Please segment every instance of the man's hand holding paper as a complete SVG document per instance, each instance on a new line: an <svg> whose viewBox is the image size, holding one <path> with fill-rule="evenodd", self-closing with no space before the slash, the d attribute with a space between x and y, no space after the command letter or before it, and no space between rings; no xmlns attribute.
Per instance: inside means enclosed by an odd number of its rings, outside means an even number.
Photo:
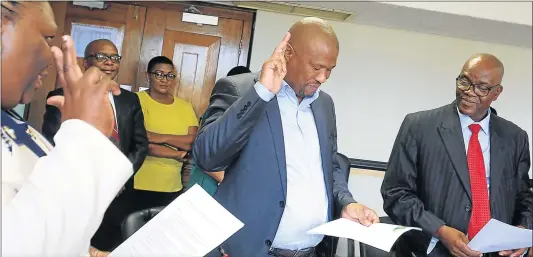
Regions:
<svg viewBox="0 0 533 257"><path fill-rule="evenodd" d="M491 219L482 229L470 242L468 246L473 249L483 253L498 252L500 256L504 256L519 257L523 255L527 249L533 245L532 236L533 231L522 227L522 226L514 227L516 226L509 225L494 219ZM508 250L510 249L519 249L517 250Z"/></svg>
<svg viewBox="0 0 533 257"><path fill-rule="evenodd" d="M420 228L408 227L382 223L374 223L368 226L363 225L359 223L345 218L342 218L322 225L308 231L309 234L319 234L332 236L342 238L349 238L372 246L385 251L389 252L394 244L401 235L406 232L412 230L421 230Z"/></svg>
<svg viewBox="0 0 533 257"><path fill-rule="evenodd" d="M372 224L379 223L379 218L376 213L376 212L369 208L364 205L357 203L353 203L346 205L342 212L341 217L354 221L366 226L370 226Z"/></svg>

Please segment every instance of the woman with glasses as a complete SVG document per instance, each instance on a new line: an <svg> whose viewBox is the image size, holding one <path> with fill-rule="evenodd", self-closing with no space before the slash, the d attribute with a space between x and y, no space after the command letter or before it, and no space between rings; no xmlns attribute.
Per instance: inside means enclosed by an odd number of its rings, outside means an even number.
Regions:
<svg viewBox="0 0 533 257"><path fill-rule="evenodd" d="M136 205L135 209L139 210L159 206L166 206L178 196L183 187L181 179L181 171L185 157L190 149L198 129L198 120L193 109L192 104L173 95L176 76L174 65L171 60L163 56L158 56L150 60L147 70L149 89L138 93L144 117L149 144L149 153L140 169L134 178L135 197Z"/></svg>

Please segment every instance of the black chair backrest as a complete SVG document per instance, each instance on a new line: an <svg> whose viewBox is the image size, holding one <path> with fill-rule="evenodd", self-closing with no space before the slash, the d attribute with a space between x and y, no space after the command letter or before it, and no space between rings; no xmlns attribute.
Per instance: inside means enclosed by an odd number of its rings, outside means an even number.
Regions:
<svg viewBox="0 0 533 257"><path fill-rule="evenodd" d="M389 252L384 251L371 246L367 245L363 243L359 243L360 249L360 257L386 257L393 256L393 251ZM394 224L392 221L389 217L385 216L386 217L380 217L380 221L381 223Z"/></svg>
<svg viewBox="0 0 533 257"><path fill-rule="evenodd" d="M122 226L122 235L124 241L131 236L162 210L166 207L162 206L160 207L155 207L138 211L132 213L123 221Z"/></svg>

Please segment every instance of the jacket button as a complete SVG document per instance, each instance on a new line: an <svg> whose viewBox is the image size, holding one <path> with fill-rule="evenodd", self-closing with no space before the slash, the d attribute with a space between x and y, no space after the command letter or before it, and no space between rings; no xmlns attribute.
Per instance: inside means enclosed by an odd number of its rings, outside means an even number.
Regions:
<svg viewBox="0 0 533 257"><path fill-rule="evenodd" d="M242 115L240 112L238 115L237 113L237 118L240 119L241 119Z"/></svg>
<svg viewBox="0 0 533 257"><path fill-rule="evenodd" d="M284 209L285 205L284 201L279 201L279 205L282 209L283 207Z"/></svg>
<svg viewBox="0 0 533 257"><path fill-rule="evenodd" d="M246 105L246 106L250 107L251 106L251 102L249 100Z"/></svg>
<svg viewBox="0 0 533 257"><path fill-rule="evenodd" d="M248 105L245 105L243 109L246 110L248 109Z"/></svg>
<svg viewBox="0 0 533 257"><path fill-rule="evenodd" d="M265 243L266 246L269 247L273 244L272 243L270 240L266 240Z"/></svg>
<svg viewBox="0 0 533 257"><path fill-rule="evenodd" d="M464 210L466 211L464 212L470 212L471 211L471 207L468 205L466 205Z"/></svg>

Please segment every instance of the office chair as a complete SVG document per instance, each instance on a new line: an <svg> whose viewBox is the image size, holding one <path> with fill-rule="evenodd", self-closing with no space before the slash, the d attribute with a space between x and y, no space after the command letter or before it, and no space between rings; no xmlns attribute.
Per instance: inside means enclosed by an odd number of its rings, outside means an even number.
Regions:
<svg viewBox="0 0 533 257"><path fill-rule="evenodd" d="M162 206L160 207L155 207L138 211L132 213L123 221L122 226L122 235L124 241L131 236L162 210L166 207Z"/></svg>

